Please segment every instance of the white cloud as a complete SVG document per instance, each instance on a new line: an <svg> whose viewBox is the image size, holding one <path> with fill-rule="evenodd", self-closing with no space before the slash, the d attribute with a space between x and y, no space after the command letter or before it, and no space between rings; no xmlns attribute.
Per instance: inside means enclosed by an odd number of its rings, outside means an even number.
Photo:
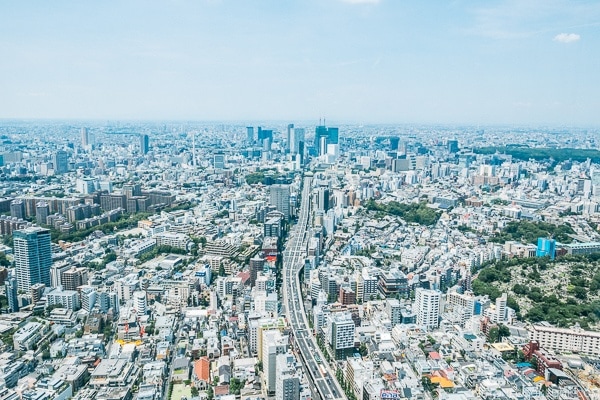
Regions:
<svg viewBox="0 0 600 400"><path fill-rule="evenodd" d="M556 35L553 40L562 43L570 43L575 42L580 40L580 36L579 34L571 33L561 33L557 35Z"/></svg>
<svg viewBox="0 0 600 400"><path fill-rule="evenodd" d="M381 1L379 0L341 0L342 2L350 4L377 4Z"/></svg>

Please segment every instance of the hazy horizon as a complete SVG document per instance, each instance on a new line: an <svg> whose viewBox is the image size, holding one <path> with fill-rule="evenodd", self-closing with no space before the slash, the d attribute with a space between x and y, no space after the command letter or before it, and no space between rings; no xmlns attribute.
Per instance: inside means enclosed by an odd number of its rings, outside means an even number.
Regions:
<svg viewBox="0 0 600 400"><path fill-rule="evenodd" d="M0 55L0 120L26 120L240 122L248 121L317 122L323 117L334 123L374 125L452 125L582 127L600 127L600 54L600 3L589 1L460 1L413 4L389 0L226 1L222 0L150 2L138 0L121 2L83 3L37 1L4 3L0 15Z"/></svg>

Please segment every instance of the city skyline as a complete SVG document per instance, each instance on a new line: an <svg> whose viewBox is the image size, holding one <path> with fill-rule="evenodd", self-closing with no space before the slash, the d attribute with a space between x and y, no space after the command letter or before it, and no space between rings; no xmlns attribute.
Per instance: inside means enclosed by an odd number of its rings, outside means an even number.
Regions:
<svg viewBox="0 0 600 400"><path fill-rule="evenodd" d="M484 5L469 1L409 5L385 0L332 0L284 3L269 1L247 3L223 1L79 4L55 3L5 4L0 17L0 50L5 56L0 69L0 119L156 120L233 121L253 120L306 121L325 116L328 120L355 123L559 125L599 126L600 119L597 115L600 59L597 55L600 5L593 2L494 1Z"/></svg>

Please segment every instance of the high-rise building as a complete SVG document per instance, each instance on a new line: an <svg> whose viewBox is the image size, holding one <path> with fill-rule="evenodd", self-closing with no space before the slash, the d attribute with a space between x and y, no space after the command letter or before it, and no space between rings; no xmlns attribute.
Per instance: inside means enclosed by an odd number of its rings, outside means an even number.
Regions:
<svg viewBox="0 0 600 400"><path fill-rule="evenodd" d="M25 202L21 199L16 199L11 202L10 206L10 210L11 216L12 217L19 219L23 219L26 217L25 206Z"/></svg>
<svg viewBox="0 0 600 400"><path fill-rule="evenodd" d="M18 295L18 290L17 279L13 277L9 277L5 282L5 294L7 298L8 302L8 308L9 312L19 312Z"/></svg>
<svg viewBox="0 0 600 400"><path fill-rule="evenodd" d="M88 272L87 268L81 267L74 267L74 266L61 273L60 279L63 289L68 290L77 290L80 286L88 284Z"/></svg>
<svg viewBox="0 0 600 400"><path fill-rule="evenodd" d="M290 152L291 146L291 142L293 134L294 128L294 124L288 124L287 129L286 140L285 144L285 148L286 152Z"/></svg>
<svg viewBox="0 0 600 400"><path fill-rule="evenodd" d="M438 328L439 324L440 311L441 293L435 290L431 290L422 288L416 288L415 295L414 312L416 315L416 324L433 329Z"/></svg>
<svg viewBox="0 0 600 400"><path fill-rule="evenodd" d="M556 251L556 242L554 239L546 238L542 238L538 238L536 253L536 257L548 257L552 260L554 260Z"/></svg>
<svg viewBox="0 0 600 400"><path fill-rule="evenodd" d="M256 283L256 279L259 273L262 273L264 268L265 260L257 254L249 260L249 270L250 274L249 281L250 286L254 286Z"/></svg>
<svg viewBox="0 0 600 400"><path fill-rule="evenodd" d="M283 336L279 330L262 330L262 353L263 373L266 388L268 393L274 393L276 388L277 366L277 355L286 353L288 349L288 336Z"/></svg>
<svg viewBox="0 0 600 400"><path fill-rule="evenodd" d="M57 174L62 174L68 172L68 153L63 150L59 150L54 154L53 159L53 167L56 175Z"/></svg>
<svg viewBox="0 0 600 400"><path fill-rule="evenodd" d="M401 305L398 299L390 298L386 300L386 313L391 322L392 326L402 323L402 310Z"/></svg>
<svg viewBox="0 0 600 400"><path fill-rule="evenodd" d="M456 153L459 151L459 147L458 142L457 140L449 140L447 141L448 151L451 153Z"/></svg>
<svg viewBox="0 0 600 400"><path fill-rule="evenodd" d="M304 143L305 139L305 130L302 128L295 128L291 131L290 136L290 144L289 149L291 154L301 154L300 151L300 143Z"/></svg>
<svg viewBox="0 0 600 400"><path fill-rule="evenodd" d="M222 153L215 153L213 157L213 165L215 169L224 169L225 167L225 155Z"/></svg>
<svg viewBox="0 0 600 400"><path fill-rule="evenodd" d="M277 355L276 362L277 368L276 391L275 389L276 400L299 400L300 396L300 376L298 372L298 368L295 357L290 351L289 353Z"/></svg>
<svg viewBox="0 0 600 400"><path fill-rule="evenodd" d="M146 134L141 134L140 137L140 153L144 155L148 153L149 149L149 136Z"/></svg>
<svg viewBox="0 0 600 400"><path fill-rule="evenodd" d="M254 127L250 126L249 126L245 129L247 129L247 141L250 145L251 144L254 142Z"/></svg>
<svg viewBox="0 0 600 400"><path fill-rule="evenodd" d="M335 145L339 144L339 128L328 128L324 125L316 126L315 133L315 137L314 146L317 150L317 153L319 156L327 153L328 145Z"/></svg>
<svg viewBox="0 0 600 400"><path fill-rule="evenodd" d="M325 187L319 187L317 193L317 209L318 211L327 212L330 208L330 192L329 188Z"/></svg>
<svg viewBox="0 0 600 400"><path fill-rule="evenodd" d="M344 312L336 312L330 314L328 322L328 336L327 338L330 345L334 352L336 359L344 358L348 351L354 350L355 340L355 325L350 312L346 311Z"/></svg>
<svg viewBox="0 0 600 400"><path fill-rule="evenodd" d="M146 313L147 309L147 305L146 292L144 291L137 291L133 293L133 297L134 307L137 313L137 315L143 315Z"/></svg>
<svg viewBox="0 0 600 400"><path fill-rule="evenodd" d="M130 197L142 196L142 189L140 184L126 184L128 185L123 185L122 190L128 200Z"/></svg>
<svg viewBox="0 0 600 400"><path fill-rule="evenodd" d="M36 204L36 220L37 224L41 225L45 225L47 222L47 218L50 213L49 210L49 205L46 201L41 201Z"/></svg>
<svg viewBox="0 0 600 400"><path fill-rule="evenodd" d="M80 131L81 133L81 144L83 148L87 148L90 143L88 130L86 127L82 127Z"/></svg>
<svg viewBox="0 0 600 400"><path fill-rule="evenodd" d="M13 232L15 266L19 290L23 290L28 291L33 284L42 283L49 287L51 283L50 276L50 268L52 264L51 243L50 230L37 227L31 227Z"/></svg>
<svg viewBox="0 0 600 400"><path fill-rule="evenodd" d="M493 319L493 322L501 324L506 322L508 319L509 312L508 314L507 297L507 293L502 293L502 295L497 298L495 304L495 315Z"/></svg>
<svg viewBox="0 0 600 400"><path fill-rule="evenodd" d="M282 212L287 220L290 216L290 185L277 184L275 185L271 185L270 190L270 196L269 201L271 205L276 207L277 211Z"/></svg>

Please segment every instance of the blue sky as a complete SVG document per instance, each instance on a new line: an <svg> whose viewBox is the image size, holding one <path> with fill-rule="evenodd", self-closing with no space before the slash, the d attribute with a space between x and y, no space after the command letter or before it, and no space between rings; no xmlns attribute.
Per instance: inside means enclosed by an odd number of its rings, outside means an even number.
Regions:
<svg viewBox="0 0 600 400"><path fill-rule="evenodd" d="M330 121L366 123L424 123L600 125L600 2L540 0L490 1L309 0L79 1L5 1L0 4L0 118L155 119L317 121L323 115Z"/></svg>

